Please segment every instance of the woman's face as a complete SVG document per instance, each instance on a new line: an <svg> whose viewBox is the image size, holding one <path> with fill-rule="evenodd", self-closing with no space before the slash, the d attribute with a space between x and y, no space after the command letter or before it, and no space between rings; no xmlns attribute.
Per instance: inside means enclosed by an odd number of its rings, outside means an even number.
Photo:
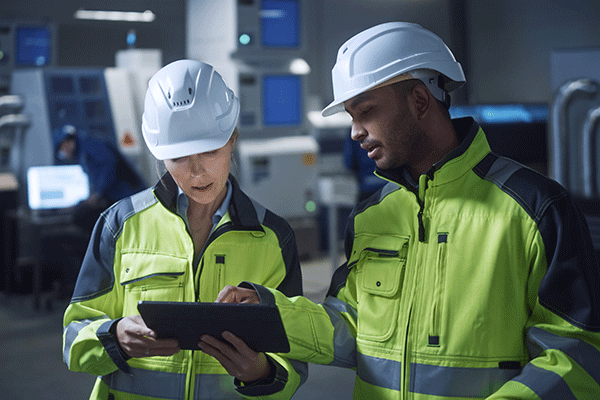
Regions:
<svg viewBox="0 0 600 400"><path fill-rule="evenodd" d="M204 205L209 205L217 201L222 201L226 192L224 191L231 164L231 156L235 139L231 138L226 145L218 149L212 151L164 161L166 168L182 191L186 194L189 200Z"/></svg>

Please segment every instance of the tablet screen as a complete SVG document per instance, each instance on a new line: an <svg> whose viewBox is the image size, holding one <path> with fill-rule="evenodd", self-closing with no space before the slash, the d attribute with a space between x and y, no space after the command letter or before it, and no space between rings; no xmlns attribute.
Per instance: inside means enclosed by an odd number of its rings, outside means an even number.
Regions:
<svg viewBox="0 0 600 400"><path fill-rule="evenodd" d="M228 331L239 337L253 350L259 352L265 352L284 353L289 352L289 344L278 309L274 305L188 302L139 301L138 309L147 326L158 334L158 338L177 338L182 349L199 350L197 345L202 334L208 334L226 342L221 335L223 331Z"/></svg>

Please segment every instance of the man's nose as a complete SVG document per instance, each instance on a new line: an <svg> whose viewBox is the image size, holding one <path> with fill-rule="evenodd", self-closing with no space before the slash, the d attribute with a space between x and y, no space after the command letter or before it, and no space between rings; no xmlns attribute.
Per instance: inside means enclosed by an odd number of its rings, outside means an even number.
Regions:
<svg viewBox="0 0 600 400"><path fill-rule="evenodd" d="M362 138L366 136L366 131L362 125L358 123L354 122L352 123L351 132L351 139L356 141L360 141Z"/></svg>

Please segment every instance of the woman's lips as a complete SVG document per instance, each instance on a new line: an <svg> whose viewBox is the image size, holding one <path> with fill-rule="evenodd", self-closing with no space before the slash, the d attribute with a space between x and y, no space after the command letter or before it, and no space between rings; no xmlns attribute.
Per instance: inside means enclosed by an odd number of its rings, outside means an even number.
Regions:
<svg viewBox="0 0 600 400"><path fill-rule="evenodd" d="M206 191L210 189L213 184L211 183L205 186L194 186L193 189L199 191Z"/></svg>

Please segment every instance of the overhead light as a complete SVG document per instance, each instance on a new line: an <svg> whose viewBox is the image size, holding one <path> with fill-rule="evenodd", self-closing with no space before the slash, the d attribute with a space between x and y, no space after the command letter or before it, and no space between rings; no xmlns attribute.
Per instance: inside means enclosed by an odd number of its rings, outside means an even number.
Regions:
<svg viewBox="0 0 600 400"><path fill-rule="evenodd" d="M291 73L298 75L306 75L310 73L311 69L309 65L304 59L300 58L296 58L290 62L289 69Z"/></svg>
<svg viewBox="0 0 600 400"><path fill-rule="evenodd" d="M95 20L117 21L138 22L153 22L156 16L152 11L148 10L142 12L120 11L87 10L83 9L78 9L74 14L74 18L78 19Z"/></svg>

